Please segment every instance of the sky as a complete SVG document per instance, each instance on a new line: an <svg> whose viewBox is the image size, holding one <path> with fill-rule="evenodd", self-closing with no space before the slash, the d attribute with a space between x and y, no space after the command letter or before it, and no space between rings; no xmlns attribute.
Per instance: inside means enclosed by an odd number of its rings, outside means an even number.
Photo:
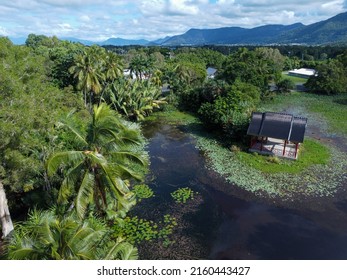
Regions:
<svg viewBox="0 0 347 280"><path fill-rule="evenodd" d="M184 33L191 28L214 28L235 26L249 28L269 24L282 24L287 25L300 22L306 25L327 19L337 14L347 11L347 0L322 1L318 0L0 0L0 36L17 37L26 37L30 33L61 37L71 37L96 41L101 41L113 37L118 37L128 39L142 39L153 40Z"/></svg>

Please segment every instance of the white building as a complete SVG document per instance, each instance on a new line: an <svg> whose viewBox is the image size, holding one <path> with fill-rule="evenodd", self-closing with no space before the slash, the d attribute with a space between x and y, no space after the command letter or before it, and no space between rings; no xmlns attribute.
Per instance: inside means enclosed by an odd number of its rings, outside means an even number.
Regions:
<svg viewBox="0 0 347 280"><path fill-rule="evenodd" d="M316 75L316 71L315 69L303 68L299 68L301 69L296 69L288 71L288 75L293 76L301 77L304 78L308 78L312 76Z"/></svg>

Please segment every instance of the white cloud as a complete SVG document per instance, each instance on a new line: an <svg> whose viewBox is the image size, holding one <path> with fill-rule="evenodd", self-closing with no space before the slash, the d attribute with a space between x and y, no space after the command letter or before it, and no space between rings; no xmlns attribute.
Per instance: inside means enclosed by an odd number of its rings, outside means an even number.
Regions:
<svg viewBox="0 0 347 280"><path fill-rule="evenodd" d="M0 36L8 36L9 34L5 28L1 26L0 27Z"/></svg>
<svg viewBox="0 0 347 280"><path fill-rule="evenodd" d="M72 31L73 30L70 24L66 23L60 23L62 24L58 24L59 28L64 32L68 31Z"/></svg>
<svg viewBox="0 0 347 280"><path fill-rule="evenodd" d="M91 19L88 15L82 15L80 18L80 20L84 22L88 22L92 20Z"/></svg>
<svg viewBox="0 0 347 280"><path fill-rule="evenodd" d="M133 39L138 38L152 39L179 34L185 32L191 28L213 28L227 26L253 27L266 24L291 24L297 22L308 24L329 18L347 10L347 1L339 0L284 0L170 0L61 0L0 0L0 34L10 34L17 37L31 33L62 36L72 36L86 39L107 38L112 36Z"/></svg>
<svg viewBox="0 0 347 280"><path fill-rule="evenodd" d="M199 12L199 8L197 4L193 1L185 0L171 0L169 1L168 10L170 14L183 15L197 15Z"/></svg>

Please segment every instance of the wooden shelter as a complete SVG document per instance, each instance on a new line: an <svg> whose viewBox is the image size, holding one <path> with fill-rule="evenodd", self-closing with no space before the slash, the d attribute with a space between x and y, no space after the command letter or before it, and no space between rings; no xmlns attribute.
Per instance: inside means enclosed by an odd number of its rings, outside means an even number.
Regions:
<svg viewBox="0 0 347 280"><path fill-rule="evenodd" d="M255 152L293 159L297 159L300 142L303 143L307 122L307 118L294 116L291 114L268 112L263 113L259 112L253 112L251 121L248 129L247 134L251 136L251 140L250 151Z"/></svg>

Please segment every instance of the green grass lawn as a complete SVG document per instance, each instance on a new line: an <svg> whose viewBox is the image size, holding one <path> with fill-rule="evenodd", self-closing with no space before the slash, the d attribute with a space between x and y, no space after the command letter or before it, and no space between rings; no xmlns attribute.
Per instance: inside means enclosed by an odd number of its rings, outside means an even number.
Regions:
<svg viewBox="0 0 347 280"><path fill-rule="evenodd" d="M156 120L163 119L168 123L172 123L177 124L177 123L182 124L188 124L194 122L199 122L199 120L194 116L188 113L180 111L174 107L170 105L166 105L165 109L161 111L158 111L153 114L145 119L144 121L152 121Z"/></svg>
<svg viewBox="0 0 347 280"><path fill-rule="evenodd" d="M319 118L321 116L322 120L327 122L327 126L328 132L339 133L347 135L347 94L343 94L331 96L317 95L315 94L294 92L288 95L277 95L274 99L263 104L259 109L261 111L282 111L287 109L290 107L295 110L305 112L309 115L311 112L319 114ZM308 122L310 122L309 118Z"/></svg>
<svg viewBox="0 0 347 280"><path fill-rule="evenodd" d="M291 173L298 173L305 169L305 168L314 164L327 164L330 158L330 153L328 148L315 141L306 138L303 145L301 145L298 158L297 160L281 159L276 157L260 155L256 153L240 152L237 154L237 158L251 167L255 168L263 172L270 173L276 173L280 172Z"/></svg>
<svg viewBox="0 0 347 280"><path fill-rule="evenodd" d="M347 94L337 96L320 96L308 104L308 108L310 111L318 113L324 116L328 122L330 126L330 132L340 132L347 136Z"/></svg>
<svg viewBox="0 0 347 280"><path fill-rule="evenodd" d="M282 78L284 79L288 79L294 82L295 83L306 83L308 79L307 78L303 78L289 75L285 73L282 73Z"/></svg>

